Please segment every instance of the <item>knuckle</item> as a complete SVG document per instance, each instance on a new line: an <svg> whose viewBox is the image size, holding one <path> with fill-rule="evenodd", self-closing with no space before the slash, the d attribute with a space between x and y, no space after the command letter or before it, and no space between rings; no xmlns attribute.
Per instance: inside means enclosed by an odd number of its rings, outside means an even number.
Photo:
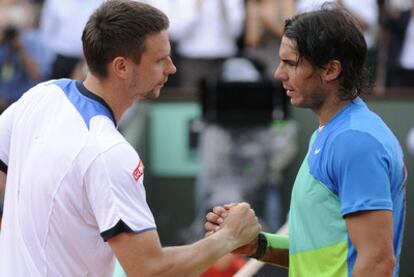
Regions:
<svg viewBox="0 0 414 277"><path fill-rule="evenodd" d="M220 212L221 208L220 206L215 206L214 208L213 206L212 212L217 214L218 213Z"/></svg>
<svg viewBox="0 0 414 277"><path fill-rule="evenodd" d="M241 205L249 209L250 209L250 204L246 202L242 202Z"/></svg>

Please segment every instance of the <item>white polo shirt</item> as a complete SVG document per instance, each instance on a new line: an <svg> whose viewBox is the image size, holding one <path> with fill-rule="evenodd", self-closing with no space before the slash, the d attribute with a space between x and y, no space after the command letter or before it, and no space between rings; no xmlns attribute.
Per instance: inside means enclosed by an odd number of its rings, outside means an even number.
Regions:
<svg viewBox="0 0 414 277"><path fill-rule="evenodd" d="M0 237L0 276L113 276L114 256L106 240L122 232L142 232L156 228L153 216L147 204L143 180L144 168L137 153L118 131L112 112L103 99L91 93L79 82L65 79L40 84L29 91L0 116L0 170L7 172L6 194L2 226Z"/></svg>

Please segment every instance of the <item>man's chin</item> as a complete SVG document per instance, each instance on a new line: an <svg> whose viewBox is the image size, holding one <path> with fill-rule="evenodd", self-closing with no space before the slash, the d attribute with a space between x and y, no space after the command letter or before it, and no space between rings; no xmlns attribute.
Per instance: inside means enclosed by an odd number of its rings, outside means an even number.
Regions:
<svg viewBox="0 0 414 277"><path fill-rule="evenodd" d="M291 101L292 106L299 108L310 108L309 105L308 105L305 103L301 101L292 101L291 99L290 103Z"/></svg>
<svg viewBox="0 0 414 277"><path fill-rule="evenodd" d="M158 89L155 89L147 93L147 95L146 99L149 99L150 100L158 98L160 94L161 88L156 88Z"/></svg>
<svg viewBox="0 0 414 277"><path fill-rule="evenodd" d="M301 101L297 100L299 99L294 98L290 98L290 101L293 106L298 107L302 107L302 105Z"/></svg>

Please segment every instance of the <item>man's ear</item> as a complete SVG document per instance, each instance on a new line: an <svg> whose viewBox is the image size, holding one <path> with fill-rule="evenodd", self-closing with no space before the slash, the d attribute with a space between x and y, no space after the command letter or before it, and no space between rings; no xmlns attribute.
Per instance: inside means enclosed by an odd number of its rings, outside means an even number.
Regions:
<svg viewBox="0 0 414 277"><path fill-rule="evenodd" d="M323 74L323 79L327 82L329 82L337 79L340 75L342 71L342 67L340 61L336 60L332 60L324 67Z"/></svg>
<svg viewBox="0 0 414 277"><path fill-rule="evenodd" d="M114 73L114 74L120 78L125 79L128 75L129 68L129 64L127 60L124 57L118 56L111 62L111 69Z"/></svg>

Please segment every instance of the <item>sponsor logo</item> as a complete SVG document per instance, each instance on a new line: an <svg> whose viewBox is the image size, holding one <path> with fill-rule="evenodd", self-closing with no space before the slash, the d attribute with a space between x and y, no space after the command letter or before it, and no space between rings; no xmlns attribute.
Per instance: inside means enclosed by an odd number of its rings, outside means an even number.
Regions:
<svg viewBox="0 0 414 277"><path fill-rule="evenodd" d="M133 172L133 178L137 181L138 181L140 177L144 174L144 166L141 160L140 160L138 164L138 165Z"/></svg>

